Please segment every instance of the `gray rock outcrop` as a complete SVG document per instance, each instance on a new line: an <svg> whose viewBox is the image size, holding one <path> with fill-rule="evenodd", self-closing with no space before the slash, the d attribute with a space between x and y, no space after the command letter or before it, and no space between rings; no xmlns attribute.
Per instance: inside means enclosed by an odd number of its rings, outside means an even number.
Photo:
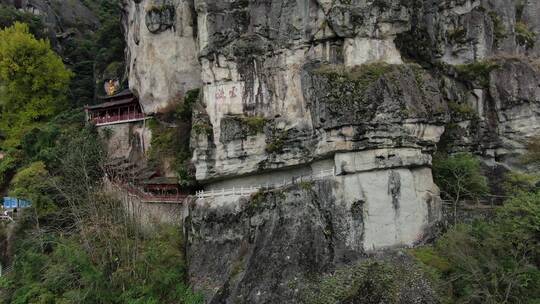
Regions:
<svg viewBox="0 0 540 304"><path fill-rule="evenodd" d="M78 0L69 1L57 0L0 0L0 4L14 7L19 10L32 14L41 19L45 27L44 33L48 34L48 38L53 46L58 49L61 47L61 40L71 35L82 35L90 31L95 31L99 26L99 19L82 1Z"/></svg>
<svg viewBox="0 0 540 304"><path fill-rule="evenodd" d="M341 266L351 265L367 254L388 248L414 246L430 236L441 217L441 200L431 172L432 153L438 149L473 152L494 163L512 167L528 141L540 132L539 15L540 6L536 1L468 0L323 0L307 1L125 0L131 87L140 95L146 113L156 112L172 104L187 88L201 85L202 96L193 118L192 146L197 178L207 190L271 184L300 175L312 175L322 170L334 169L337 175L303 189L301 185L260 193L250 198L234 196L197 199L186 222L190 279L195 287L206 292L209 303L299 303L298 294L287 285L296 276L327 275Z"/></svg>
<svg viewBox="0 0 540 304"><path fill-rule="evenodd" d="M407 199L412 190L402 169L392 172L394 182L403 178L402 194L398 186L390 196L401 196L393 212L371 209L368 216L376 216L386 224L375 228L365 221L370 197L376 190L386 194L386 189L375 189L368 186L366 195L363 199L349 200L350 184L365 178L386 178L386 173L374 173L368 176L305 183L279 190L259 193L249 199L241 199L239 204L233 201L212 205L199 201L192 208L187 226L189 238L188 258L190 265L190 282L204 292L208 303L308 303L310 286L318 276L343 268L353 270L353 265L367 260L363 248L373 241L384 241L371 239L376 228L386 230L382 235L392 238L405 236L413 224L430 216L414 212L407 208L413 202ZM399 303L436 303L436 295L425 282L420 289L415 289L423 279L416 277L409 279L399 292ZM410 277L414 272L414 267L402 265ZM403 223L396 214L400 212L409 213ZM344 282L335 288L345 289L348 282ZM396 244L396 240L386 239L389 243ZM316 303L335 303L331 301L320 301ZM436 215L438 210L427 209ZM416 172L417 176L421 176L423 172ZM366 274L375 277L376 273Z"/></svg>
<svg viewBox="0 0 540 304"><path fill-rule="evenodd" d="M150 114L163 111L170 105L179 102L187 91L201 86L201 69L197 58L198 54L197 43L197 25L193 1L183 0L145 0L139 1L123 0L124 10L124 28L126 35L127 48L126 59L129 71L129 81L130 87L139 97L144 112Z"/></svg>

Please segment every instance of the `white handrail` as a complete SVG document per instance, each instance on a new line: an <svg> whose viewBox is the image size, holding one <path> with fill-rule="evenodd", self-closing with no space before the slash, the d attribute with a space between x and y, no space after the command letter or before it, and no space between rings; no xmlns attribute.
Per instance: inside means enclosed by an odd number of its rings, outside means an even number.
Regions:
<svg viewBox="0 0 540 304"><path fill-rule="evenodd" d="M13 222L14 222L14 220L11 216L7 215L0 215L0 220L7 220Z"/></svg>
<svg viewBox="0 0 540 304"><path fill-rule="evenodd" d="M219 196L223 197L228 196L242 196L249 195L258 191L264 188L277 188L297 183L298 182L306 182L323 179L327 177L335 176L335 168L331 169L323 170L316 174L307 175L292 177L290 181L285 180L281 183L271 184L253 186L253 185L249 188L245 188L242 186L239 190L235 185L231 188L227 189L223 188L219 190L213 189L209 191L202 190L196 192L196 196L201 199L206 198Z"/></svg>

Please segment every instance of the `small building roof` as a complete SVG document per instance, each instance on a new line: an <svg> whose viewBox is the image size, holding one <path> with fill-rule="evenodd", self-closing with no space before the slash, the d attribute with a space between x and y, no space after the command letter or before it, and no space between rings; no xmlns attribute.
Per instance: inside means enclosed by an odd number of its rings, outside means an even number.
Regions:
<svg viewBox="0 0 540 304"><path fill-rule="evenodd" d="M156 177L154 178L148 179L141 181L141 184L146 185L178 185L179 183L178 178L174 177Z"/></svg>
<svg viewBox="0 0 540 304"><path fill-rule="evenodd" d="M96 110L109 108L128 104L135 103L136 101L135 97L131 97L129 98L107 102L96 105L90 106L86 106L85 109L92 110Z"/></svg>
<svg viewBox="0 0 540 304"><path fill-rule="evenodd" d="M143 169L139 171L137 176L134 178L137 180L150 180L150 179L158 174L155 170L147 169Z"/></svg>
<svg viewBox="0 0 540 304"><path fill-rule="evenodd" d="M133 96L133 94L130 89L126 89L114 95L108 96L99 96L98 99L104 100L120 98L120 97L131 96L129 95Z"/></svg>

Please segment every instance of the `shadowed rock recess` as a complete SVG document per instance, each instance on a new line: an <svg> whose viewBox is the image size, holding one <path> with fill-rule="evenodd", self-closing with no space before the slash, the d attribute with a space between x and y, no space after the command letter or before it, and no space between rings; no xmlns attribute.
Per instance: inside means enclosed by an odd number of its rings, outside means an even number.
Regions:
<svg viewBox="0 0 540 304"><path fill-rule="evenodd" d="M418 245L431 237L441 219L441 200L431 172L432 155L438 149L474 152L492 166L516 167L529 139L540 133L540 1L468 0L263 0L123 0L130 87L140 98L145 113L158 113L178 101L190 89L201 88L201 97L194 111L191 145L197 180L208 190L274 184L287 179L333 169L336 174L322 180L291 183L286 187L261 191L248 197L220 196L196 199L191 205L185 224L190 282L206 295L207 303L438 303L433 292L405 256L380 256L380 250ZM363 284L361 278L385 271L392 264L392 299L361 297L362 292L375 294L378 281ZM327 288L332 273L337 278L356 278L354 282L323 296L316 293Z"/></svg>

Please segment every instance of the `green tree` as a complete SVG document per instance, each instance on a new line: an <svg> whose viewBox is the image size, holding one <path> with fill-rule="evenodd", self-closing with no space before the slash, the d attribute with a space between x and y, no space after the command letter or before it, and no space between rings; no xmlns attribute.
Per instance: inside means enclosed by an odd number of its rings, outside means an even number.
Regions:
<svg viewBox="0 0 540 304"><path fill-rule="evenodd" d="M437 155L433 162L433 171L435 181L442 191L443 198L451 200L454 206L454 220L456 220L458 206L462 200L478 200L489 192L486 178L481 173L480 163L473 155L466 153L460 153L449 156L445 156Z"/></svg>
<svg viewBox="0 0 540 304"><path fill-rule="evenodd" d="M18 198L30 200L39 213L47 213L54 210L55 206L51 196L52 188L48 181L49 177L49 173L46 168L44 163L40 162L35 162L18 172L13 179L11 185L10 195Z"/></svg>
<svg viewBox="0 0 540 304"><path fill-rule="evenodd" d="M540 240L539 236L540 228L540 192L522 193L505 202L504 206L498 209L495 217L491 221L477 220L470 224L457 225L439 239L433 247L426 247L413 250L413 255L426 266L428 271L434 273L435 280L441 288L442 292L447 291L453 299L450 303L469 303L473 304L498 303L520 303L533 304L540 303Z"/></svg>
<svg viewBox="0 0 540 304"><path fill-rule="evenodd" d="M66 94L72 73L66 69L60 58L51 49L48 41L35 39L33 35L29 33L28 25L16 22L13 26L0 30L0 130L5 138L2 144L3 148L17 146L24 133L41 124L46 120L59 113L66 105Z"/></svg>

